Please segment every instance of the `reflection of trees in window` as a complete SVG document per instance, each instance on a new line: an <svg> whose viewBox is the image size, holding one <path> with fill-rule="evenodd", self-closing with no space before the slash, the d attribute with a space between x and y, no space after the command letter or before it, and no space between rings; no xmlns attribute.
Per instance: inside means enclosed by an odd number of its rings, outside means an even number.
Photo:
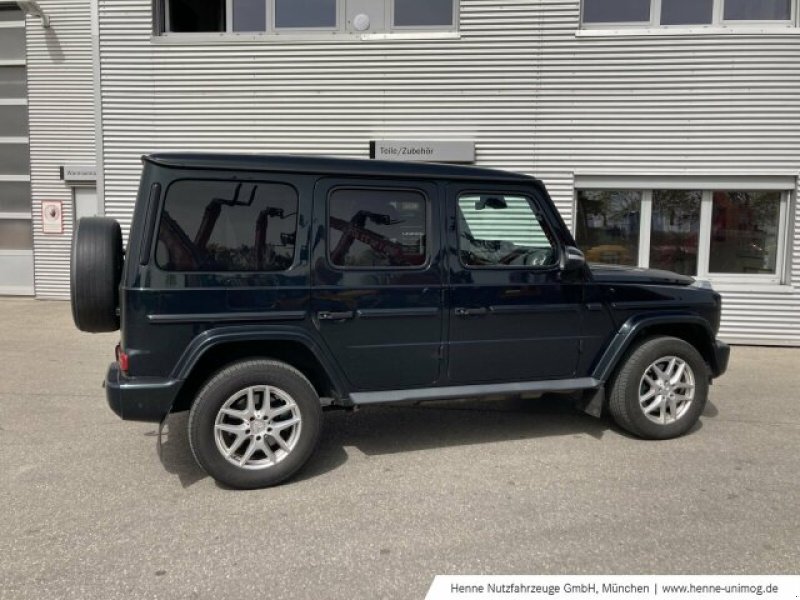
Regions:
<svg viewBox="0 0 800 600"><path fill-rule="evenodd" d="M710 271L720 273L775 273L777 266L779 218L781 194L777 192L718 191L713 194L713 207L710 264Z"/></svg>
<svg viewBox="0 0 800 600"><path fill-rule="evenodd" d="M697 275L698 240L702 191L670 190L655 190L653 194L650 258L650 266L689 275Z"/></svg>
<svg viewBox="0 0 800 600"><path fill-rule="evenodd" d="M578 204L576 228L576 238L579 245L583 247L590 262L598 262L633 265L637 263L639 239L639 229L642 193L638 191L614 190L581 190L578 194Z"/></svg>

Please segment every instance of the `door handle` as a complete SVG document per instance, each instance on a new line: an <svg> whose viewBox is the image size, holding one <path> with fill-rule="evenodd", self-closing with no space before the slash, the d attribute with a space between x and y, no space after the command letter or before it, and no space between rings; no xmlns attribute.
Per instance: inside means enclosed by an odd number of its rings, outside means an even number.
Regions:
<svg viewBox="0 0 800 600"><path fill-rule="evenodd" d="M348 320L354 318L354 312L350 311L336 312L322 311L317 314L318 319L321 321L341 321Z"/></svg>
<svg viewBox="0 0 800 600"><path fill-rule="evenodd" d="M484 307L480 308L469 309L459 307L455 309L455 315L460 317L479 316L483 316L488 313L488 309Z"/></svg>

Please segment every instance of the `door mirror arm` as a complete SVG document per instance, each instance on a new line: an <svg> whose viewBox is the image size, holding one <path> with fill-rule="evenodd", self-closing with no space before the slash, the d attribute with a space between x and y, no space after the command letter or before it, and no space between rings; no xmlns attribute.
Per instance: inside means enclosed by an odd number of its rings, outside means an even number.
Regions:
<svg viewBox="0 0 800 600"><path fill-rule="evenodd" d="M579 270L585 266L586 262L584 254L577 248L573 246L566 246L562 254L561 263L561 269L566 272Z"/></svg>

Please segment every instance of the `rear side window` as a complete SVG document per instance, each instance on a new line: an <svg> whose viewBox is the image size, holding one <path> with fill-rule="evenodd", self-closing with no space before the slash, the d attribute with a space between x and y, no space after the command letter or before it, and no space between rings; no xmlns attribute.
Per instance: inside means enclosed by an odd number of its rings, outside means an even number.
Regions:
<svg viewBox="0 0 800 600"><path fill-rule="evenodd" d="M296 191L289 185L254 182L236 182L205 180L182 180L172 184L168 189L161 217L156 252L156 263L162 270L191 272L258 271L284 271L293 263L296 238L298 200Z"/></svg>
<svg viewBox="0 0 800 600"><path fill-rule="evenodd" d="M409 190L356 189L336 189L329 197L329 255L331 263L336 266L355 268L413 268L423 266L426 261L426 240L428 206L426 198L421 192Z"/></svg>

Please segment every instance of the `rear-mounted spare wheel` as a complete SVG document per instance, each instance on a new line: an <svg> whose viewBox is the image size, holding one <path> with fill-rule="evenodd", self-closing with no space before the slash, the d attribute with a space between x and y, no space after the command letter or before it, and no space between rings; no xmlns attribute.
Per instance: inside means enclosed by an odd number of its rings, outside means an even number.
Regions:
<svg viewBox="0 0 800 600"><path fill-rule="evenodd" d="M71 299L73 319L76 325L80 330L93 333L119 330L119 287L123 263L123 252L121 228L118 222L113 219L101 217L90 217L79 219L74 235L71 259Z"/></svg>

